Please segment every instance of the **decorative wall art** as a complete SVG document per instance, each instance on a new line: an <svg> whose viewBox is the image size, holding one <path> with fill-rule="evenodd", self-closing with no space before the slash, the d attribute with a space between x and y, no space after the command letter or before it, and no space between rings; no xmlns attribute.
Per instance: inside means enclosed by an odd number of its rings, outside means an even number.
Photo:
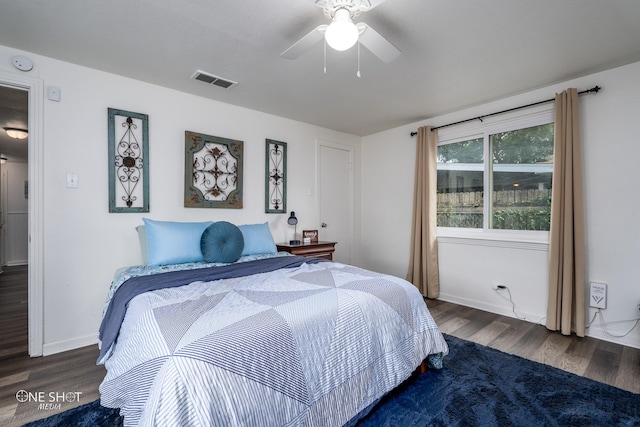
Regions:
<svg viewBox="0 0 640 427"><path fill-rule="evenodd" d="M266 141L266 150L265 157L266 161L265 170L265 213L286 213L287 167L287 143L268 139Z"/></svg>
<svg viewBox="0 0 640 427"><path fill-rule="evenodd" d="M184 207L221 208L235 208L239 209L243 207L243 141L229 139L187 131L185 131L185 180Z"/></svg>
<svg viewBox="0 0 640 427"><path fill-rule="evenodd" d="M109 191L109 212L113 213L136 212L149 212L149 184L148 161L148 115L110 108L108 108L108 131Z"/></svg>

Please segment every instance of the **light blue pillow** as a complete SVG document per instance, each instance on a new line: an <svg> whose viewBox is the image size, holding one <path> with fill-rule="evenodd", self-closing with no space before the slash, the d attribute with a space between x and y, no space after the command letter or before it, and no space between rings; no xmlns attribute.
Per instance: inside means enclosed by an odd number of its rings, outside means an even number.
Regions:
<svg viewBox="0 0 640 427"><path fill-rule="evenodd" d="M276 246L271 233L267 222L260 224L253 224L241 225L238 227L242 233L244 240L244 248L241 256L268 253L276 253Z"/></svg>
<svg viewBox="0 0 640 427"><path fill-rule="evenodd" d="M213 222L181 222L157 221L143 218L147 244L147 255L148 261L147 265L152 266L193 262L198 262L204 260L200 247L200 243L201 237L204 231Z"/></svg>
<svg viewBox="0 0 640 427"><path fill-rule="evenodd" d="M243 235L239 228L233 224L225 221L218 221L208 226L202 234L200 245L201 251L206 262L216 262L231 263L236 261L240 258L244 245L244 240Z"/></svg>

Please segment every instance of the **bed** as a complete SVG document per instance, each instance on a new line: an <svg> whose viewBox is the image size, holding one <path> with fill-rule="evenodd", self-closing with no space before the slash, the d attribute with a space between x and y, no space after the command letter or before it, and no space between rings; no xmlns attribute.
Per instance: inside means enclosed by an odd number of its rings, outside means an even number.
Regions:
<svg viewBox="0 0 640 427"><path fill-rule="evenodd" d="M186 262L151 262L117 271L109 290L100 329L100 355L97 363L105 365L107 373L100 387L102 406L120 409L125 425L278 426L340 426L355 422L383 396L404 381L424 362L438 368L448 347L416 288L402 279L331 261L296 256L276 251L266 223L253 228L261 230L262 236L257 246L254 241L256 234L243 230L243 250L220 262L220 256L203 256L207 251L201 244L201 253ZM154 240L148 236L151 222L145 221L147 247ZM171 248L181 254L185 251L173 239ZM224 243L214 239L217 254ZM197 230L189 236L199 236Z"/></svg>

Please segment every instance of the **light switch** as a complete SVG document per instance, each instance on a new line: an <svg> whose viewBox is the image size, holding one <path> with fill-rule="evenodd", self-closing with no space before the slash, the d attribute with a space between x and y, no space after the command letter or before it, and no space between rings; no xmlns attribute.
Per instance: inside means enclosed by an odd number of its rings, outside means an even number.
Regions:
<svg viewBox="0 0 640 427"><path fill-rule="evenodd" d="M78 188L78 175L76 174L68 173L66 177L66 187L69 188Z"/></svg>
<svg viewBox="0 0 640 427"><path fill-rule="evenodd" d="M48 87L47 88L47 99L51 101L59 102L60 100L60 87L50 86Z"/></svg>

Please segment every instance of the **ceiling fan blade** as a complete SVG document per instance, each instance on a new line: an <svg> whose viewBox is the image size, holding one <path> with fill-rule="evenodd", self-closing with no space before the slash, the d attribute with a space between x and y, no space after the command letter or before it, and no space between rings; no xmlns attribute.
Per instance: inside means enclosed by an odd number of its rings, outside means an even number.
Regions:
<svg viewBox="0 0 640 427"><path fill-rule="evenodd" d="M362 3L360 10L363 11L368 11L374 8L382 3L387 0L363 0Z"/></svg>
<svg viewBox="0 0 640 427"><path fill-rule="evenodd" d="M390 63L399 56L401 52L393 45L372 28L364 23L358 23L356 26L360 32L359 41L363 46L369 50L381 60L386 63Z"/></svg>
<svg viewBox="0 0 640 427"><path fill-rule="evenodd" d="M283 52L282 52L280 56L286 59L295 59L299 56L305 51L310 48L323 38L327 25L323 24L318 26L303 37Z"/></svg>

